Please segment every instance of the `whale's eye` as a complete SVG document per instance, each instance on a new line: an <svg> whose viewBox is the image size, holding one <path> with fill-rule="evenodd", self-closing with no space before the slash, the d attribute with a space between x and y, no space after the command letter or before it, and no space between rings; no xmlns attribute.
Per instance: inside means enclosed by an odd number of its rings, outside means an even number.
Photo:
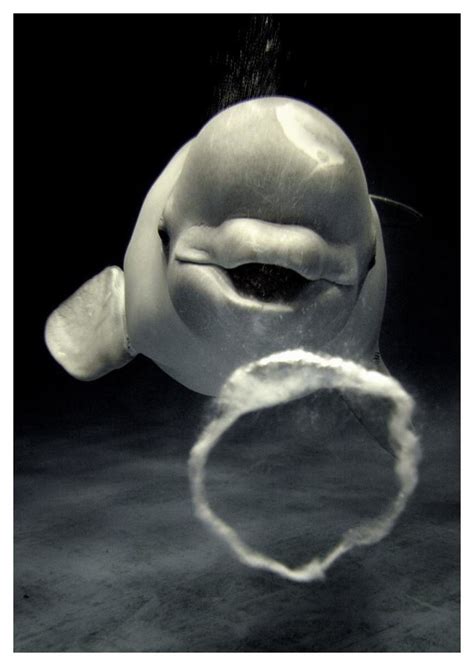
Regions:
<svg viewBox="0 0 474 666"><path fill-rule="evenodd" d="M367 271L368 272L375 266L376 260L376 253L375 248L374 248L372 256L368 266Z"/></svg>
<svg viewBox="0 0 474 666"><path fill-rule="evenodd" d="M162 242L164 250L166 251L168 249L170 241L170 237L168 232L165 227L159 226L158 229L158 234Z"/></svg>

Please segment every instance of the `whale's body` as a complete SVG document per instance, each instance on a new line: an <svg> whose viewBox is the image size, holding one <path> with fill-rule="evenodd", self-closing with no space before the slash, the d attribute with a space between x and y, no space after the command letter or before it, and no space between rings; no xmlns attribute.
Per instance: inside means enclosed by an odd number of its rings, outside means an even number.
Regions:
<svg viewBox="0 0 474 666"><path fill-rule="evenodd" d="M296 347L356 360L364 365L380 367L378 341L385 300L386 266L379 218L369 195L362 165L348 137L328 117L307 104L286 98L272 97L244 102L221 112L173 157L146 197L125 256L124 270L111 266L85 284L53 312L47 321L45 337L49 350L70 374L80 379L94 379L130 361L136 353L144 354L179 382L197 392L215 396L231 372L240 365L278 351Z"/></svg>

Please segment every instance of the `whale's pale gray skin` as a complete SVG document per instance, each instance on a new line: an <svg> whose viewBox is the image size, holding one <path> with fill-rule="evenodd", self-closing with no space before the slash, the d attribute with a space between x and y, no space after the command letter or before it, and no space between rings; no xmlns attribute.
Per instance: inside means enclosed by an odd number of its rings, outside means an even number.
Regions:
<svg viewBox="0 0 474 666"><path fill-rule="evenodd" d="M340 356L380 368L378 340L385 300L386 265L380 225L376 209L370 199L364 172L356 151L343 131L323 113L304 103L287 98L271 97L242 102L219 113L173 157L146 197L125 256L124 270L111 266L85 284L53 312L47 321L45 336L49 350L70 374L80 379L92 380L130 361L137 352L146 355L171 376L194 391L214 396L235 367L275 352L300 347L310 351Z"/></svg>

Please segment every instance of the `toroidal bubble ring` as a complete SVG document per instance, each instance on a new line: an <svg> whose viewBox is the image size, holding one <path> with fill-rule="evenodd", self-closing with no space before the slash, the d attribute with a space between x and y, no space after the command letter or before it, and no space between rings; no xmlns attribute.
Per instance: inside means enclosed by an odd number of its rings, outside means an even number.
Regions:
<svg viewBox="0 0 474 666"><path fill-rule="evenodd" d="M239 368L228 379L216 400L218 414L206 427L190 452L189 467L193 502L197 516L228 544L242 563L255 568L264 569L294 581L304 582L324 578L325 572L336 559L355 546L375 543L387 535L406 504L417 483L417 467L420 455L419 441L410 424L414 401L397 380L373 370L369 370L354 362L335 357L323 356L297 349L274 354ZM399 485L399 492L382 514L346 531L336 546L322 559L316 556L302 566L292 568L251 548L239 536L236 531L215 514L209 505L205 489L205 464L210 453L226 430L243 414L299 398L323 388L349 390L391 400L393 406L388 422L388 432L395 455L395 470Z"/></svg>

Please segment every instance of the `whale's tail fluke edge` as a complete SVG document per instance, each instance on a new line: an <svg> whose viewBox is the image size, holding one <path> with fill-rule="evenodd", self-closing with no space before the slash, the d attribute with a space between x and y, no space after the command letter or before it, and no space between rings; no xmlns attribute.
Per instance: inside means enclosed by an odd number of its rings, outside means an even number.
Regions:
<svg viewBox="0 0 474 666"><path fill-rule="evenodd" d="M118 266L110 266L86 282L63 303L50 314L45 327L45 342L51 354L64 369L75 378L86 381L97 379L115 369L122 367L132 360L135 355L128 342L125 318L125 296L123 271Z"/></svg>

